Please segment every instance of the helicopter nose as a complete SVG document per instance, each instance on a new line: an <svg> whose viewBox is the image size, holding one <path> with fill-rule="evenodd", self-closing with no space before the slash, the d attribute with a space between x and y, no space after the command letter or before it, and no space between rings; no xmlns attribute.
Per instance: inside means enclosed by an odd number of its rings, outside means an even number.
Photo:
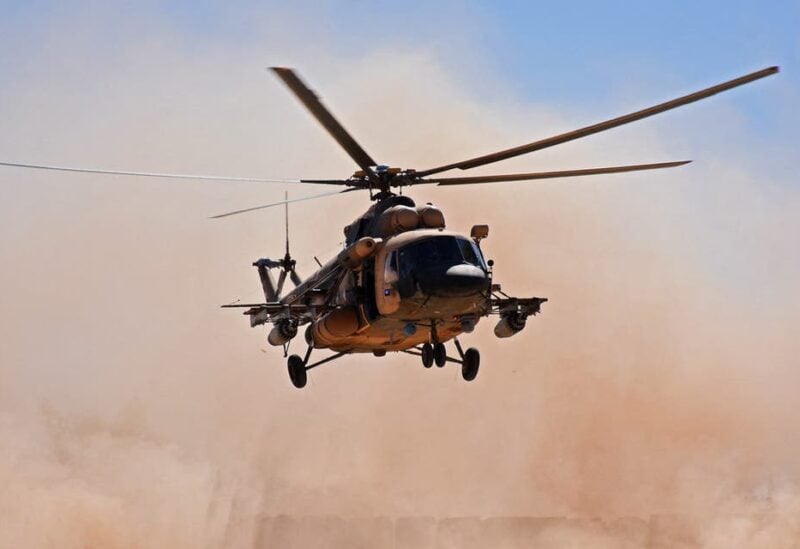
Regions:
<svg viewBox="0 0 800 549"><path fill-rule="evenodd" d="M488 280L486 273L477 266L465 264L450 266L445 271L429 272L419 278L420 289L427 295L452 297L473 295L487 288Z"/></svg>

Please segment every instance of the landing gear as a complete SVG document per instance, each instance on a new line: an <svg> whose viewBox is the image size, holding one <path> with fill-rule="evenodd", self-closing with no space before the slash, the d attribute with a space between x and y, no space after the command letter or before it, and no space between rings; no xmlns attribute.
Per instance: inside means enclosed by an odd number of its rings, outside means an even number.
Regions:
<svg viewBox="0 0 800 549"><path fill-rule="evenodd" d="M475 348L472 347L467 349L462 358L462 365L461 370L463 379L466 381L470 381L474 380L478 373L480 362L480 352Z"/></svg>
<svg viewBox="0 0 800 549"><path fill-rule="evenodd" d="M432 366L434 359L434 350L433 346L429 343L422 344L421 353L422 363L425 368L429 368Z"/></svg>
<svg viewBox="0 0 800 549"><path fill-rule="evenodd" d="M433 346L433 357L434 361L439 368L443 367L447 361L447 354L446 349L443 343L436 342Z"/></svg>
<svg viewBox="0 0 800 549"><path fill-rule="evenodd" d="M343 352L339 352L311 364L308 364L313 348L310 344L304 358L297 355L289 355L287 364L289 376L292 383L298 389L305 387L307 383L307 371L323 364L339 358L348 353Z"/></svg>
<svg viewBox="0 0 800 549"><path fill-rule="evenodd" d="M288 359L288 369L290 380L295 387L299 389L305 387L307 380L307 373L305 363L302 357L298 355L291 355Z"/></svg>
<svg viewBox="0 0 800 549"><path fill-rule="evenodd" d="M445 345L439 342L433 344L427 343L415 348L403 350L404 353L420 356L424 367L429 369L434 362L438 367L442 367L448 362L452 362L461 365L461 370L462 378L466 381L473 381L478 374L480 362L480 354L477 348L468 348L465 352L457 338L452 340L461 359L447 356Z"/></svg>

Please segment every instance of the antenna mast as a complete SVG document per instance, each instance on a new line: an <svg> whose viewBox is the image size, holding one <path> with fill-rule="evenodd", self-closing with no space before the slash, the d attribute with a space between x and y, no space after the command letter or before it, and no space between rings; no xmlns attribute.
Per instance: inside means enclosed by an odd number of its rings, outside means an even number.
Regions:
<svg viewBox="0 0 800 549"><path fill-rule="evenodd" d="M288 207L288 190L285 190L284 196L285 200L284 199L285 213L285 229L286 251L286 256L287 260L290 256L289 249L289 230Z"/></svg>

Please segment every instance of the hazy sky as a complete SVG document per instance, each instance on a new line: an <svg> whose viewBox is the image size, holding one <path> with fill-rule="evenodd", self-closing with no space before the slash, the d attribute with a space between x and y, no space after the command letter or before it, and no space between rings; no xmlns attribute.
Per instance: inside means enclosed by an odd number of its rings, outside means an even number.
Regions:
<svg viewBox="0 0 800 549"><path fill-rule="evenodd" d="M527 2L428 2L412 6L405 2L304 2L291 9L257 2L196 2L48 2L2 3L0 81L9 85L26 77L64 71L82 64L80 59L64 57L50 67L42 56L49 48L60 47L59 36L69 31L85 63L122 56L132 57L131 40L167 41L169 49L187 54L188 61L217 56L220 51L262 52L263 65L290 63L316 56L324 43L324 53L350 60L386 49L432 52L453 78L469 83L468 96L489 102L498 100L496 91L500 86L505 98L540 103L580 115L578 123L632 109L757 68L777 64L783 66L782 84L754 92L737 89L727 101L744 109L744 122L765 147L781 147L796 134L798 115L795 108L800 80L791 68L798 63L800 10L795 2L681 2L634 4L627 2L569 2L551 6ZM294 46L281 54L254 46L269 41L268 37L289 39ZM789 175L790 165L776 166ZM391 78L392 69L389 65L383 78ZM263 73L265 86L271 77Z"/></svg>
<svg viewBox="0 0 800 549"><path fill-rule="evenodd" d="M411 196L443 207L449 227L467 232L474 222L492 226L484 246L506 291L552 299L521 335L499 342L486 321L463 342L482 348L482 373L469 385L452 368L424 370L413 356L353 357L313 371L305 391L291 388L282 356L239 313L218 309L221 302L262 299L252 260L282 251L282 217L278 209L216 221L207 216L279 199L285 185L159 181L0 169L0 536L0 547L256 547L275 542L269 521L276 516L387 517L520 516L633 517L653 529L652 516L689 515L686 538L710 547L789 545L798 535L800 496L797 323L800 318L800 196L797 186L799 20L797 3L725 3L603 4L317 2L292 4L183 2L0 3L0 160L152 171L286 177L346 177L355 166L264 67L294 65L372 155L388 165L423 168L519 144L639 109L777 63L782 73L690 106L574 143L482 169L487 173L694 159L690 166L664 172L456 189L418 188ZM292 246L302 274L340 245L341 229L369 204L350 195L292 207ZM615 546L626 536L574 526L549 532L573 543ZM520 532L502 528L484 546ZM318 191L291 187L294 196Z"/></svg>

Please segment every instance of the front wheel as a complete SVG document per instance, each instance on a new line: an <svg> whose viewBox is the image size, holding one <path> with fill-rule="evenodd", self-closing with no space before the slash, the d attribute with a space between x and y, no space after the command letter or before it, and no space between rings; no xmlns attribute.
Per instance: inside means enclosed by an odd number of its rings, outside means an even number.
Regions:
<svg viewBox="0 0 800 549"><path fill-rule="evenodd" d="M425 368L429 368L433 365L434 357L434 353L433 346L429 343L423 343L421 351L421 355L422 363Z"/></svg>
<svg viewBox="0 0 800 549"><path fill-rule="evenodd" d="M291 355L288 359L288 371L291 382L298 389L305 387L307 380L307 373L303 359L297 355Z"/></svg>
<svg viewBox="0 0 800 549"><path fill-rule="evenodd" d="M446 349L443 343L435 343L433 346L433 355L434 361L439 368L445 366L447 359L447 354Z"/></svg>
<svg viewBox="0 0 800 549"><path fill-rule="evenodd" d="M468 348L464 354L462 364L462 376L465 381L470 381L474 380L478 373L480 364L480 352L475 348Z"/></svg>

